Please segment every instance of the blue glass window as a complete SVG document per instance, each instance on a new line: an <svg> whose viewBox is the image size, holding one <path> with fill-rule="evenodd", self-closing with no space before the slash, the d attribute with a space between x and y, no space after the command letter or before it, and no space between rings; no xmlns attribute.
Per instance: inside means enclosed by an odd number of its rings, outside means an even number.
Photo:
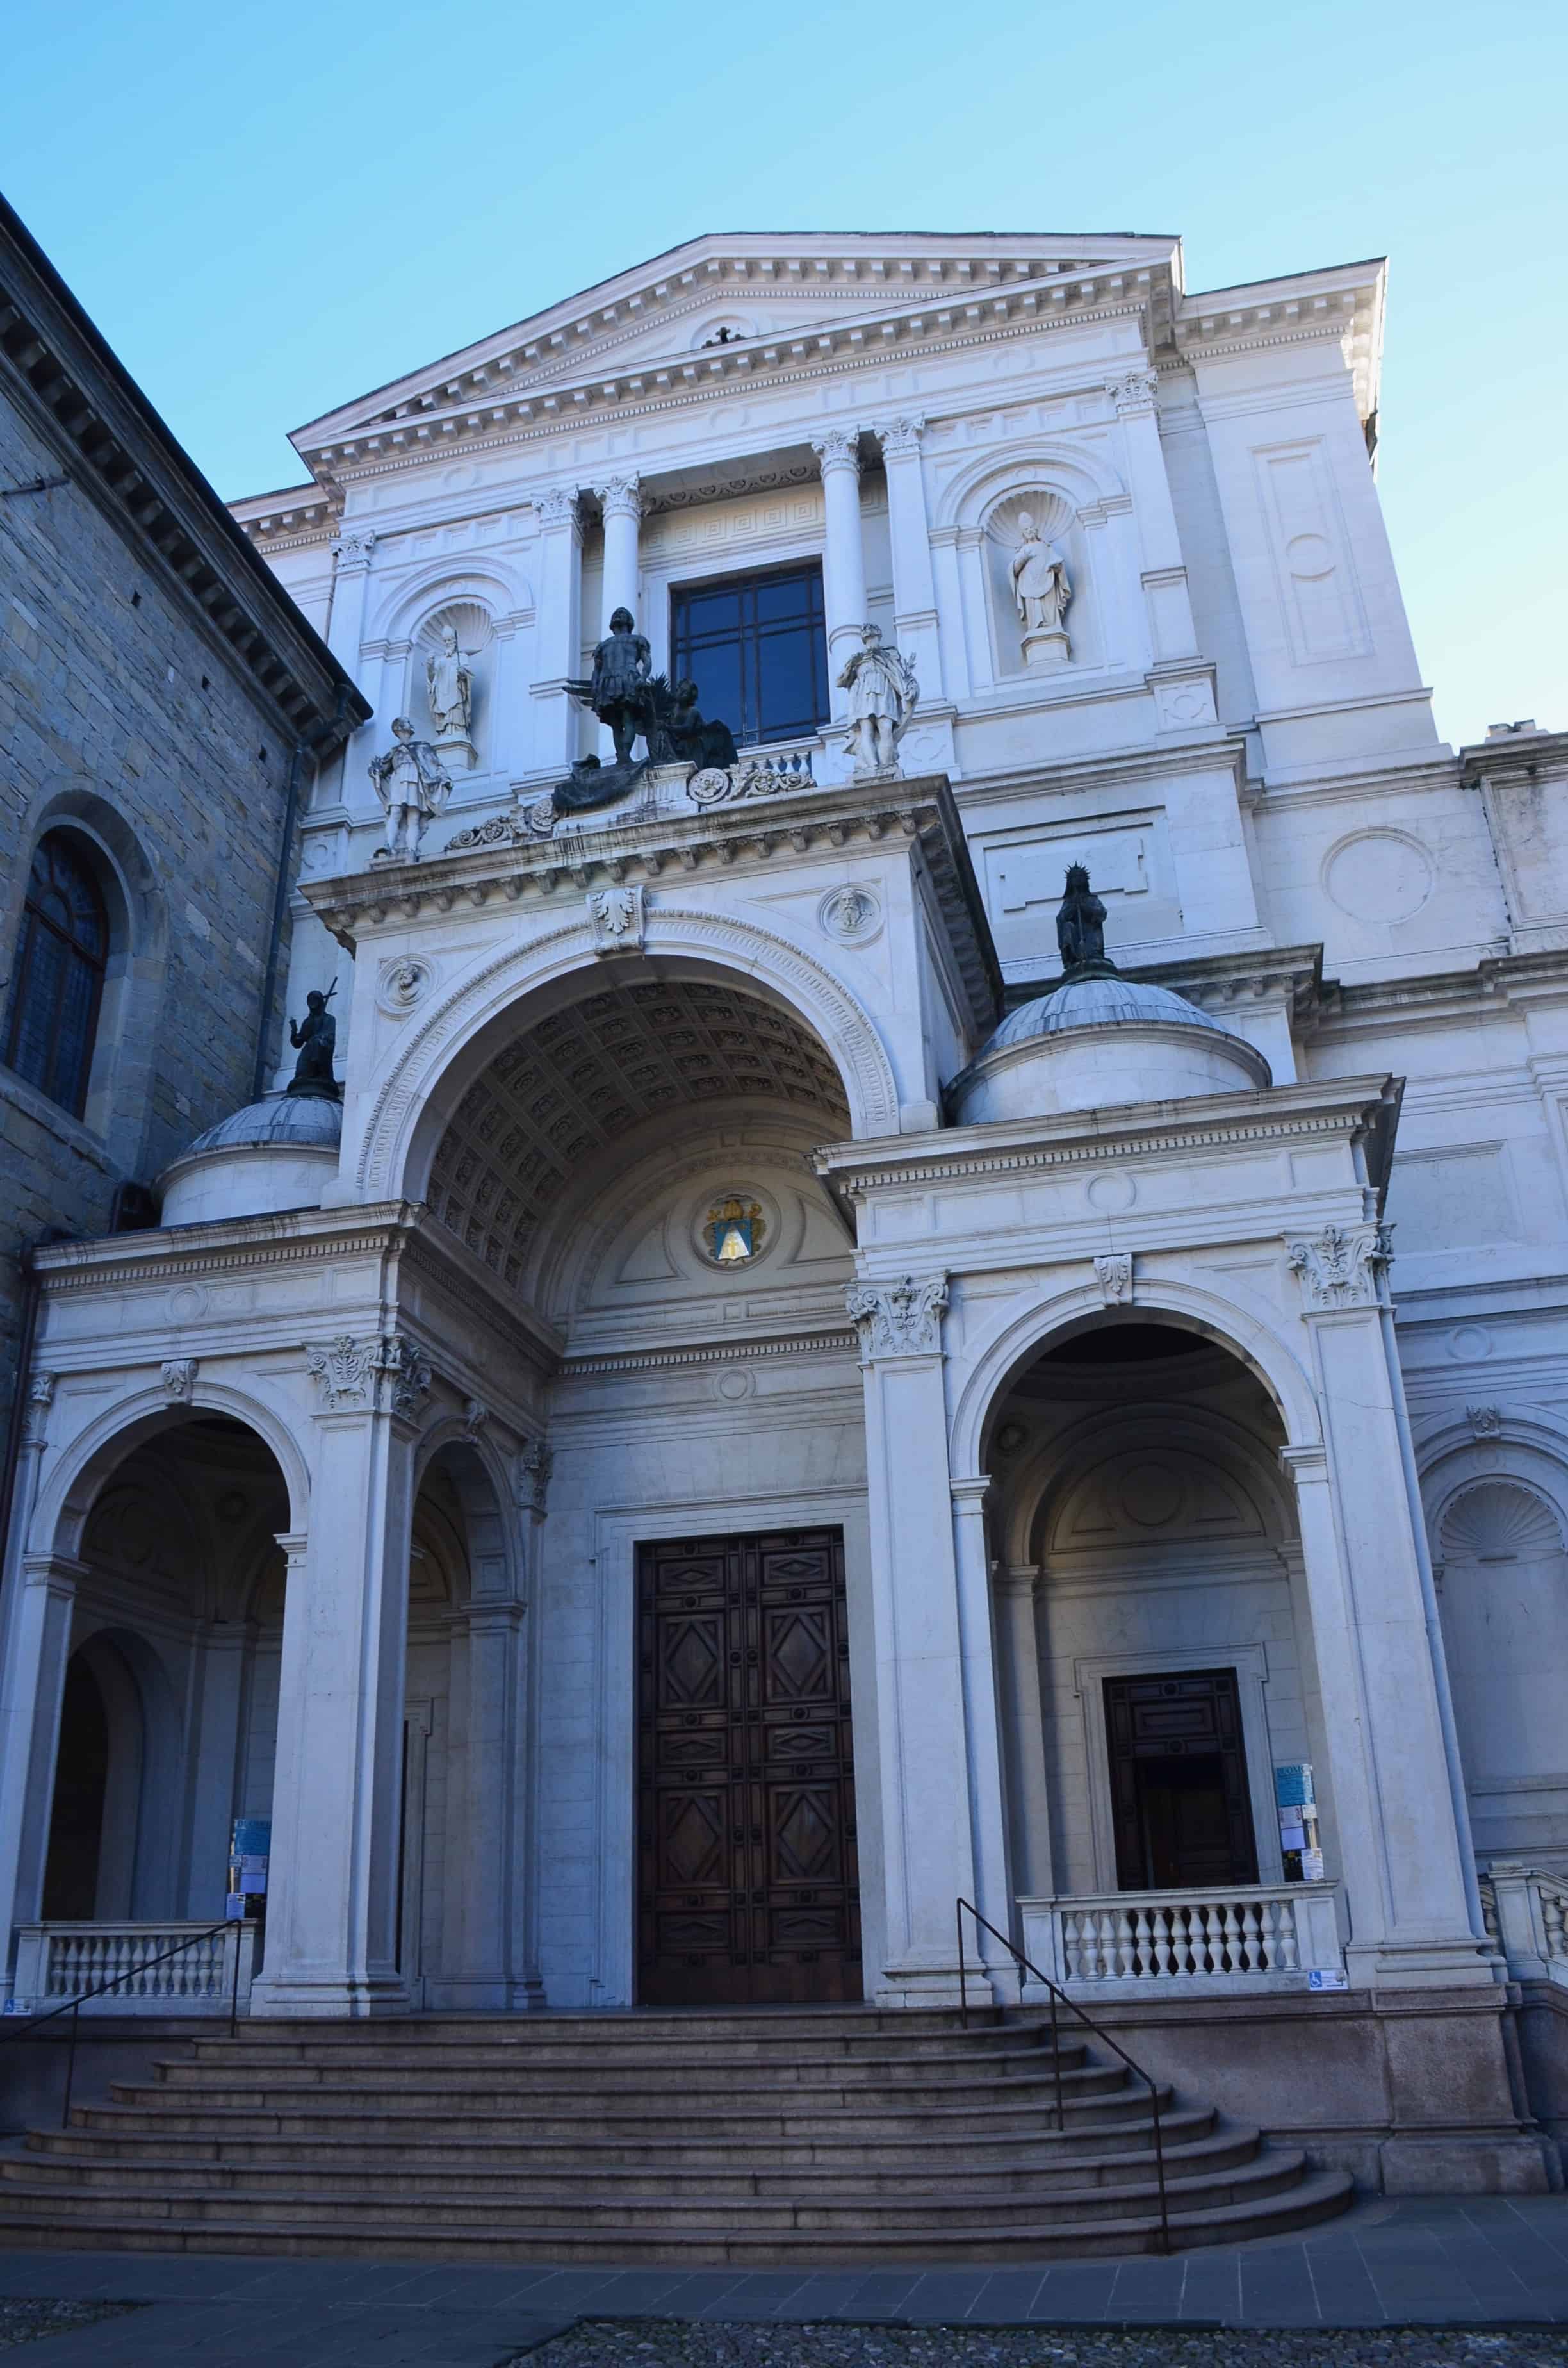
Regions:
<svg viewBox="0 0 1568 2368"><path fill-rule="evenodd" d="M828 718L827 662L820 565L813 564L763 575L726 577L711 584L676 587L672 592L671 679L695 679L704 717L728 722L740 746L809 736Z"/></svg>
<svg viewBox="0 0 1568 2368"><path fill-rule="evenodd" d="M97 882L67 835L56 832L44 836L33 856L0 1054L13 1071L78 1118L85 1107L108 948L108 918Z"/></svg>

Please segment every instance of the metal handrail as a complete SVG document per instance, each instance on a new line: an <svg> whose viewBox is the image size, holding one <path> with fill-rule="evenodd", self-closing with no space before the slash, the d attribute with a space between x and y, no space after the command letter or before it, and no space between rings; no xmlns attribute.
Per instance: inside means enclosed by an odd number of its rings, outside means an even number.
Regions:
<svg viewBox="0 0 1568 2368"><path fill-rule="evenodd" d="M1159 2250L1167 2254L1172 2248L1158 2087L1152 2077L1058 1985L1033 1964L1011 1939L983 1916L971 1901L960 1896L955 1903L962 2028L968 2029L967 1975L962 1918L966 1909L978 1928L989 1933L1007 1950L1018 1966L1049 1990L1051 2001L1051 2026L1057 2131L1065 2129L1059 2038L1058 1999L1069 2008L1095 2037L1109 2048L1135 2076L1146 2082L1150 2091L1160 2222Z"/></svg>
<svg viewBox="0 0 1568 2368"><path fill-rule="evenodd" d="M244 1929L242 1919L227 1919L189 1936L181 1941L46 2011L0 2029L0 2044L30 2035L37 2027L68 2012L72 2018L61 2122L62 2130L67 2129L73 2091L80 2005L116 1988L157 1964L220 1934L234 1930L235 1941L229 2034L232 2039L237 2034L237 2007L241 1948L238 1935Z"/></svg>

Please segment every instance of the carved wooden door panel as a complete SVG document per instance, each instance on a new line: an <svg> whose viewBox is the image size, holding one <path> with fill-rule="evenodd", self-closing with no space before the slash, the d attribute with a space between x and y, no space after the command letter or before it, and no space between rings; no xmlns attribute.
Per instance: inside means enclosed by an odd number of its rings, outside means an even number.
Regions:
<svg viewBox="0 0 1568 2368"><path fill-rule="evenodd" d="M1256 1883L1257 1867L1237 1681L1232 1668L1103 1680L1119 1888L1130 1891Z"/></svg>
<svg viewBox="0 0 1568 2368"><path fill-rule="evenodd" d="M836 1530L662 1543L640 1547L638 1600L639 1765L638 1998L647 2005L832 2001L861 1996L847 1639L842 1542Z"/></svg>

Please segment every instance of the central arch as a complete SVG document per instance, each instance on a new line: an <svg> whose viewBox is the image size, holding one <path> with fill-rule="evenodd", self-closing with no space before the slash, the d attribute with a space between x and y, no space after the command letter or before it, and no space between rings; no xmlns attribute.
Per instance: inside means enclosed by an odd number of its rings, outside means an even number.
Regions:
<svg viewBox="0 0 1568 2368"><path fill-rule="evenodd" d="M853 1136L870 1137L898 1132L900 1101L891 1061L870 1012L843 983L794 939L749 919L662 906L648 911L643 960L606 963L596 956L591 926L585 916L501 955L465 984L420 1027L383 1082L366 1125L355 1171L358 1194L367 1200L422 1199L438 1144L468 1088L522 1023L543 1019L594 992L610 974L726 982L794 1017L822 1045L841 1078Z"/></svg>

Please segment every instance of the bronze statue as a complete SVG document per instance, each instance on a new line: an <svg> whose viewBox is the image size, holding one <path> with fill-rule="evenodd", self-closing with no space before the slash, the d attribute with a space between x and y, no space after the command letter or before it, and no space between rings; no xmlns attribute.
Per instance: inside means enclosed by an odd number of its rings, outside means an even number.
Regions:
<svg viewBox="0 0 1568 2368"><path fill-rule="evenodd" d="M736 763L737 750L731 728L721 720L705 722L698 710L699 688L689 677L679 680L670 693L658 677L653 685L655 714L654 735L660 749L661 760L691 764L699 768L727 768ZM666 760L661 755L666 746L671 753Z"/></svg>
<svg viewBox="0 0 1568 2368"><path fill-rule="evenodd" d="M630 765L635 738L645 734L649 718L650 643L635 631L634 619L626 608L618 608L610 618L610 633L597 644L592 677L588 681L570 681L567 689L611 730L617 768Z"/></svg>
<svg viewBox="0 0 1568 2368"><path fill-rule="evenodd" d="M1115 965L1106 957L1104 942L1105 904L1091 890L1086 867L1073 864L1066 872L1064 895L1055 923L1064 978L1114 974Z"/></svg>
<svg viewBox="0 0 1568 2368"><path fill-rule="evenodd" d="M286 1088L287 1093L340 1099L341 1088L334 1076L335 1020L326 1008L332 994L335 992L335 983L325 994L314 989L307 994L307 1014L302 1022L289 1021L290 1045L300 1053L295 1071Z"/></svg>

